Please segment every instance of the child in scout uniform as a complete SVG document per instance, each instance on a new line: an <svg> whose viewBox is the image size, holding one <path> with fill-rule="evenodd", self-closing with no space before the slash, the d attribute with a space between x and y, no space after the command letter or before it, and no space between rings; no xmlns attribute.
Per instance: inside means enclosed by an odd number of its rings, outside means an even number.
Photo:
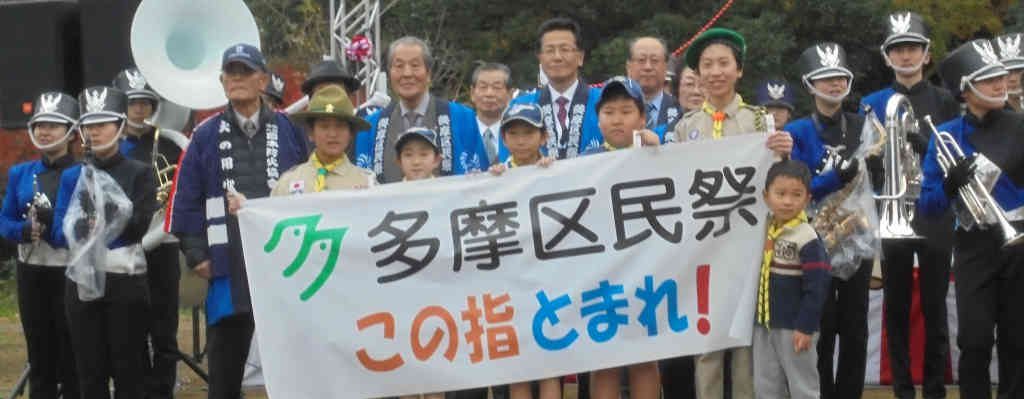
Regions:
<svg viewBox="0 0 1024 399"><path fill-rule="evenodd" d="M706 95L706 100L700 108L687 113L677 125L673 134L666 135L666 141L692 141L704 139L716 139L726 136L756 132L771 133L767 142L767 147L781 156L787 155L792 147L792 140L787 133L779 131L769 132L770 125L766 118L767 114L763 108L746 104L736 90L737 81L742 77L744 56L746 48L745 39L737 32L723 28L712 28L699 36L684 54L686 64L697 72L702 87Z"/></svg>
<svg viewBox="0 0 1024 399"><path fill-rule="evenodd" d="M656 146L660 144L659 137L653 131L645 129L646 119L642 90L634 80L616 77L608 81L602 89L596 107L598 114L598 123L603 139L602 146L586 151L584 155L613 151L633 147L635 135L639 134L643 145ZM630 389L630 399L656 399L660 397L660 379L657 361L627 366ZM596 399L619 398L621 368L611 368L591 372L589 384L590 397ZM584 385L581 380L581 390Z"/></svg>
<svg viewBox="0 0 1024 399"><path fill-rule="evenodd" d="M766 112L763 108L746 104L736 90L737 81L742 77L743 61L746 47L745 40L738 32L722 28L712 28L699 36L683 55L687 65L696 71L707 98L700 108L687 113L676 127L674 135L667 135L667 141L695 141L756 132L768 133L773 126L769 126ZM695 372L697 397L703 399L723 399L725 352L732 352L732 395L733 399L750 399L754 398L752 376L752 356L750 346L698 355L696 359ZM767 147L783 158L792 150L792 139L787 132L775 131L768 136Z"/></svg>
<svg viewBox="0 0 1024 399"><path fill-rule="evenodd" d="M315 149L307 162L298 165L284 173L271 195L276 196L343 189L363 188L372 185L375 180L374 174L370 171L356 167L348 157L347 153L355 139L356 132L368 129L370 125L364 120L355 116L353 104L341 85L332 84L321 88L314 93L306 110L292 115L293 119L305 125Z"/></svg>
<svg viewBox="0 0 1024 399"><path fill-rule="evenodd" d="M810 200L811 172L801 161L785 160L774 164L768 171L764 198L771 212L771 217L761 266L755 329L753 337L754 383L758 396L768 398L819 399L819 380L817 368L817 353L815 344L821 312L831 279L830 268L824 247L814 229L808 222L804 211Z"/></svg>
<svg viewBox="0 0 1024 399"><path fill-rule="evenodd" d="M500 126L500 139L509 152L508 158L505 162L492 165L490 169L490 173L497 176L512 168L536 165L542 167L550 166L554 162L554 158L542 155L542 148L547 144L548 134L544 128L541 107L532 103L512 105L504 114ZM558 378L550 378L535 382L539 385L538 398L543 399L558 399L562 397L561 383ZM533 399L532 382L510 383L509 390L509 399Z"/></svg>

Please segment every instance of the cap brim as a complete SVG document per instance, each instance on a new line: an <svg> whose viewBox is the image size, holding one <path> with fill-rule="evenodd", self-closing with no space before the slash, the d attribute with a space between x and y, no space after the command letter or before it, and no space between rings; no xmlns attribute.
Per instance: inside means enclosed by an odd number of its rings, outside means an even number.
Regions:
<svg viewBox="0 0 1024 399"><path fill-rule="evenodd" d="M240 63L245 65L252 70L262 72L266 72L265 66L259 65L252 61L246 58L237 58L229 59L221 65L223 70L232 63Z"/></svg>
<svg viewBox="0 0 1024 399"><path fill-rule="evenodd" d="M395 151L399 150L406 144L412 140L417 140L425 142L429 144L433 148L437 151L440 150L436 143L424 136L419 134L408 134L404 135L397 140L395 144Z"/></svg>
<svg viewBox="0 0 1024 399"><path fill-rule="evenodd" d="M844 68L832 67L827 68L822 68L807 74L806 78L808 81L812 81L836 77L845 77L851 80L853 76L852 72Z"/></svg>
<svg viewBox="0 0 1024 399"><path fill-rule="evenodd" d="M360 81L353 77L347 76L327 75L323 75L307 79L307 80L302 83L301 88L302 92L307 95L312 95L312 91L314 87L322 83L329 82L341 82L347 93L353 93L359 89L361 85Z"/></svg>
<svg viewBox="0 0 1024 399"><path fill-rule="evenodd" d="M1014 71L1024 69L1024 58L1018 58L1014 59L1009 59L1001 61L1006 69L1009 71Z"/></svg>
<svg viewBox="0 0 1024 399"><path fill-rule="evenodd" d="M141 99L145 99L159 102L159 97L153 92L146 90L135 91L127 92L126 95L129 100Z"/></svg>
<svg viewBox="0 0 1024 399"><path fill-rule="evenodd" d="M883 48L887 50L891 47L900 44L910 43L926 45L930 44L930 39L929 39L918 34L910 33L906 33L904 34L899 34L891 36L883 43Z"/></svg>
<svg viewBox="0 0 1024 399"><path fill-rule="evenodd" d="M66 117L59 114L53 113L42 113L35 115L29 120L29 125L42 122L47 122L65 124L74 124L75 122Z"/></svg>
<svg viewBox="0 0 1024 399"><path fill-rule="evenodd" d="M761 106L766 107L775 107L786 108L792 111L795 109L794 105L780 100L772 100L760 103Z"/></svg>
<svg viewBox="0 0 1024 399"><path fill-rule="evenodd" d="M724 39L735 45L740 51L740 58L745 57L745 39L737 32L731 30L718 28L714 28L709 30L696 39L687 49L684 54L684 58L687 66L696 71L699 63L700 55L709 42L716 39Z"/></svg>
<svg viewBox="0 0 1024 399"><path fill-rule="evenodd" d="M512 116L502 122L499 128L501 132L504 132L507 126L515 122L522 122L539 129L543 129L543 123L539 121L534 121L524 116Z"/></svg>
<svg viewBox="0 0 1024 399"><path fill-rule="evenodd" d="M300 122L311 130L312 127L306 122L311 119L326 117L342 120L350 124L353 129L353 135L359 132L369 130L372 126L365 120L353 115L352 116L335 113L322 112L316 111L302 111L291 115L291 118Z"/></svg>
<svg viewBox="0 0 1024 399"><path fill-rule="evenodd" d="M1008 74L1008 70L1001 65L991 65L978 71L977 75L970 78L970 82L978 82L997 77L1004 76Z"/></svg>
<svg viewBox="0 0 1024 399"><path fill-rule="evenodd" d="M111 113L107 112L97 113L86 114L81 116L78 123L81 125L87 125L103 123L110 122L116 122L124 119L124 116Z"/></svg>

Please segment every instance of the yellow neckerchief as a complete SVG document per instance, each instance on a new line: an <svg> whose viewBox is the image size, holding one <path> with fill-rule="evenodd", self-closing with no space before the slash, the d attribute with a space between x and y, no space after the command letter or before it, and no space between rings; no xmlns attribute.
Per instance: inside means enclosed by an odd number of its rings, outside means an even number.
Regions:
<svg viewBox="0 0 1024 399"><path fill-rule="evenodd" d="M713 106L706 100L702 105L702 111L712 117L713 124L712 137L714 139L719 139L723 136L724 122L726 118L726 113L722 110L715 110ZM744 105L742 98L739 98L739 107ZM737 99L734 96L734 101Z"/></svg>
<svg viewBox="0 0 1024 399"><path fill-rule="evenodd" d="M769 295L770 267L772 262L774 251L774 241L786 230L807 222L807 216L805 212L801 211L799 215L783 224L780 228L775 222L770 223L768 230L766 243L763 252L763 258L760 271L760 278L758 290L757 322L767 327L769 326L770 316L770 300Z"/></svg>
<svg viewBox="0 0 1024 399"><path fill-rule="evenodd" d="M509 167L511 168L515 168L521 166L530 166L528 165L520 165L517 163L512 155L510 155L509 158ZM543 158L543 154L540 154L540 156L538 159L538 161Z"/></svg>
<svg viewBox="0 0 1024 399"><path fill-rule="evenodd" d="M607 151L614 151L619 150L625 148L631 148L629 147L623 147L621 148L613 146L607 142L604 142L603 144L603 148Z"/></svg>
<svg viewBox="0 0 1024 399"><path fill-rule="evenodd" d="M310 158L313 164L317 169L317 172L315 188L315 192L322 192L326 187L326 180L327 174L341 164L346 160L346 156L344 155L330 164L324 165L318 158L317 154L314 152Z"/></svg>

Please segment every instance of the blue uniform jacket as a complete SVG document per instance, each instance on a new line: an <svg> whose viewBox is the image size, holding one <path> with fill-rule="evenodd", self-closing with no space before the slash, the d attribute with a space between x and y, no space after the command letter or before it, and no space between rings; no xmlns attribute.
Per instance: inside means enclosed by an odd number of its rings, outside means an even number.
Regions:
<svg viewBox="0 0 1024 399"><path fill-rule="evenodd" d="M251 307L248 291L239 287L247 287L242 260L233 260L231 244L227 240L226 224L227 220L221 171L221 157L218 149L220 124L225 115L223 112L209 118L195 129L178 169L166 225L175 235L201 237L204 243L217 242L206 247L207 254L204 258L212 262L212 277L206 299L207 321L211 326L222 318L233 314L249 312ZM280 173L306 161L308 153L307 140L283 113L274 111L273 117L278 129L278 164ZM224 240L213 240L213 236L222 236Z"/></svg>
<svg viewBox="0 0 1024 399"><path fill-rule="evenodd" d="M950 205L950 200L945 194L943 188L944 173L938 164L936 156L935 137L930 140L922 168L923 178L921 193L917 203L917 211L927 217L935 217L942 214ZM1024 189L1018 188L1004 172L998 179L991 193L993 197L1005 211L1012 211L1024 205ZM976 150L969 140L976 128L964 115L938 126L938 130L950 133L961 147L966 156L974 154Z"/></svg>

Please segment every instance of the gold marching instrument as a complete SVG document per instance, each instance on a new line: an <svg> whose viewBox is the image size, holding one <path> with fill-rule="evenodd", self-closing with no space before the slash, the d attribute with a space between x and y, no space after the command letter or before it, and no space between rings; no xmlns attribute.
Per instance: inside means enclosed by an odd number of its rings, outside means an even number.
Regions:
<svg viewBox="0 0 1024 399"><path fill-rule="evenodd" d="M884 127L877 126L879 123L876 119L868 118L875 124L877 129L884 130L888 139L886 144L883 158L885 178L882 194L874 197L881 202L881 211L879 223L879 238L884 239L916 239L921 237L916 234L911 224L916 200L920 193L921 173L917 156L907 140L908 134L917 134L919 127L912 106L908 98L901 94L895 93L887 102L885 112L886 119Z"/></svg>
<svg viewBox="0 0 1024 399"><path fill-rule="evenodd" d="M812 222L812 226L819 234L829 254L837 246L851 236L861 234L871 227L871 222L867 216L853 209L848 209L845 205L848 199L868 176L867 167L861 167L854 178L841 189L825 198L822 202ZM865 157L878 155L883 149L887 141L885 129L878 131L879 135L878 141L874 143L867 149Z"/></svg>
<svg viewBox="0 0 1024 399"><path fill-rule="evenodd" d="M976 226L997 225L1002 235L1003 247L1009 247L1024 243L1024 234L1020 234L1009 222L1002 207L992 198L986 187L975 174L971 176L967 185L960 188L958 192L959 202ZM966 158L962 149L955 139L950 133L939 131L932 122L930 116L925 116L924 121L933 132L935 140L937 161L944 174L948 175L950 169L958 162Z"/></svg>

